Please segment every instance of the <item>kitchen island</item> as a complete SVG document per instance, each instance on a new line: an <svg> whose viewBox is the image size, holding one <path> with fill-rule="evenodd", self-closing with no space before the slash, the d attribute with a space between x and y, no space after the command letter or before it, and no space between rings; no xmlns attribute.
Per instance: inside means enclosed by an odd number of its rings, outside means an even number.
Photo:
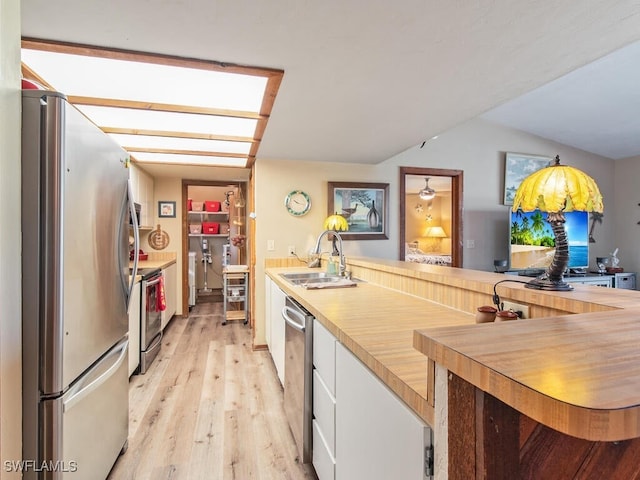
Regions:
<svg viewBox="0 0 640 480"><path fill-rule="evenodd" d="M640 322L639 309L628 309L494 324L426 329L415 332L414 342L417 349L436 362L436 404L446 405L446 413L441 414L447 434L441 433L439 459L444 478L458 479L475 478L500 479L523 478L611 478L631 479L640 478Z"/></svg>
<svg viewBox="0 0 640 480"><path fill-rule="evenodd" d="M522 283L501 283L496 288L502 299L527 304L533 319L504 324L475 325L473 316L478 306L490 304L495 283L507 279L504 275L486 272L377 259L349 259L348 266L353 275L367 281L356 288L314 291L292 286L278 275L291 269L268 268L267 273L281 289L298 300L350 351L408 406L435 430L436 455L440 454L440 476L447 474L445 463L453 461L446 447L447 423L461 412L453 416L447 410L452 392L463 392L470 379L465 377L472 365L480 369L471 380L494 385L497 392L506 391L524 402L538 402L538 411L547 413L541 417L523 415L529 420L512 419L509 442L518 445L515 427L542 425L553 430L565 421L572 427L561 435L575 435L579 432L610 432L599 438L584 436L585 441L608 441L615 437L634 438L640 436L639 365L640 297L638 292L579 285L571 292L544 292L526 289ZM573 356L563 378L550 377L546 368L529 371L537 397L522 397L517 379L504 380L503 366L489 363L511 342L508 336L511 329L523 329L525 346L535 335L554 339L549 326L565 329L564 342L552 343L549 351L543 346L535 358L553 366L562 356ZM609 396L591 404L591 416L554 420L564 412L542 401L550 397L541 384L563 392L566 383L578 395L591 396L593 387L590 382L603 380L585 376L572 387L570 380L594 362L594 358L602 360ZM529 365L532 353L525 347L514 350L505 362L510 365ZM444 394L436 395L436 361L440 375L452 368L452 385L447 384L445 375ZM483 354L464 363L463 359L478 353L474 350L457 352L458 344L453 342L459 333L463 347L475 346ZM457 453L472 460L475 468L475 437ZM468 400L477 394L469 392L459 398L460 408L468 410ZM606 326L613 321L620 329L614 339ZM602 408L617 410L618 414L597 415ZM421 330L416 346L424 355L414 348L414 330ZM584 341L577 350L571 349L571 342ZM474 392L488 386L471 384ZM599 463L585 453L581 458L589 458L593 466ZM450 478L466 478L449 471ZM626 338L624 345L617 344L621 336ZM588 347L597 340L598 350ZM567 441L554 439L566 447ZM508 405L512 410L520 404Z"/></svg>

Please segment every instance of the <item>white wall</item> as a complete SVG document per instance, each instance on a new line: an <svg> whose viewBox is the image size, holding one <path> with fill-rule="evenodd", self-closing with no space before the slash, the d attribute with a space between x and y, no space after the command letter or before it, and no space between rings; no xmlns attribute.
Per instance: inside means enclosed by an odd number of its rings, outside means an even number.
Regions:
<svg viewBox="0 0 640 480"><path fill-rule="evenodd" d="M21 460L22 439L21 422L22 411L21 400L21 279L20 171L21 159L20 144L21 119L20 72L20 0L1 0L0 6L0 206L0 254L0 303L2 310L0 317L0 479L20 478L20 474L6 471L4 461Z"/></svg>
<svg viewBox="0 0 640 480"><path fill-rule="evenodd" d="M619 247L618 257L620 261L620 266L629 272L640 272L640 223L640 191L638 191L638 181L640 177L640 157L638 157L615 161L615 217L613 225L607 224L605 228L613 228L615 232L615 243L608 245L610 251ZM596 226L596 232L601 231L602 226ZM640 288L638 284L636 288Z"/></svg>
<svg viewBox="0 0 640 480"><path fill-rule="evenodd" d="M255 179L256 205L256 300L255 311L256 327L255 344L264 343L264 259L286 257L289 244L295 246L299 256L304 257L321 231L323 221L327 214L327 181L389 182L389 240L344 242L346 256L365 256L396 259L399 253L399 166L409 166L454 169L464 170L463 245L468 240L474 240L475 248L464 248L463 267L472 269L493 270L493 259L506 258L509 238L508 207L503 205L504 152L517 152L551 156L559 154L562 162L581 169L594 178L602 191L606 209L603 224L595 228L596 243L591 245L589 258L606 255L614 248L613 218L607 213L614 210L614 162L595 155L479 119L474 119L444 133L435 140L428 141L423 148L417 146L395 156L379 165L371 165L269 160L259 159L256 163ZM284 208L284 197L293 189L305 190L312 198L312 209L307 215L299 218L290 216ZM275 251L267 251L267 240L274 240Z"/></svg>

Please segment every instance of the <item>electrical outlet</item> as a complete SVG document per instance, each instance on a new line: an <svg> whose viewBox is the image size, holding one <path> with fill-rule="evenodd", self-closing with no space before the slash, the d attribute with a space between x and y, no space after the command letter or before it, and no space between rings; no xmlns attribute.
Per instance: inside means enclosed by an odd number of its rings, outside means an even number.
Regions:
<svg viewBox="0 0 640 480"><path fill-rule="evenodd" d="M529 317L529 306L527 305L517 303L508 301L503 301L503 310L512 310L518 314L519 318L524 319Z"/></svg>
<svg viewBox="0 0 640 480"><path fill-rule="evenodd" d="M288 255L291 256L295 256L296 254L296 250L294 245L289 245L288 248Z"/></svg>

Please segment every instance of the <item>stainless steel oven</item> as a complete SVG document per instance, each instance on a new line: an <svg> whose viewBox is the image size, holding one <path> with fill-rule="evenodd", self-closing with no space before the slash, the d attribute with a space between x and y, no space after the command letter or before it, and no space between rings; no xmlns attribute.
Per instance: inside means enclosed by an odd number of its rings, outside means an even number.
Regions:
<svg viewBox="0 0 640 480"><path fill-rule="evenodd" d="M145 374L152 362L159 352L161 347L162 334L161 325L160 294L162 274L160 269L141 269L138 273L142 276L141 289L143 302L141 310L140 345L141 350L140 355L140 373Z"/></svg>
<svg viewBox="0 0 640 480"><path fill-rule="evenodd" d="M292 298L287 297L282 313L285 323L285 362L284 405L285 413L296 443L301 463L310 463L312 459L312 386L313 352L313 323L314 317Z"/></svg>

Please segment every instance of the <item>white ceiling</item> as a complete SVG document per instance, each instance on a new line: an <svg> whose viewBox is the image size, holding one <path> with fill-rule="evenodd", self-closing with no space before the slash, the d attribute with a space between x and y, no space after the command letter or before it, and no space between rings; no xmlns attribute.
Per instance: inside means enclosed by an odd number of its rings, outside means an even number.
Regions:
<svg viewBox="0 0 640 480"><path fill-rule="evenodd" d="M370 163L378 163L456 125L560 77L640 38L640 10L635 0L594 0L590 2L547 0L523 3L510 0L480 0L473 2L453 2L430 0L400 0L392 3L384 0L272 0L264 3L247 0L112 0L106 3L101 0L21 0L23 36L281 69L286 71L257 158ZM579 118L564 121L565 130L578 131ZM592 103L596 99L577 97L581 104ZM599 120L606 119L599 107ZM575 108L567 104L562 111Z"/></svg>
<svg viewBox="0 0 640 480"><path fill-rule="evenodd" d="M612 159L628 158L640 155L640 42L636 42L515 99L483 115L483 118Z"/></svg>

